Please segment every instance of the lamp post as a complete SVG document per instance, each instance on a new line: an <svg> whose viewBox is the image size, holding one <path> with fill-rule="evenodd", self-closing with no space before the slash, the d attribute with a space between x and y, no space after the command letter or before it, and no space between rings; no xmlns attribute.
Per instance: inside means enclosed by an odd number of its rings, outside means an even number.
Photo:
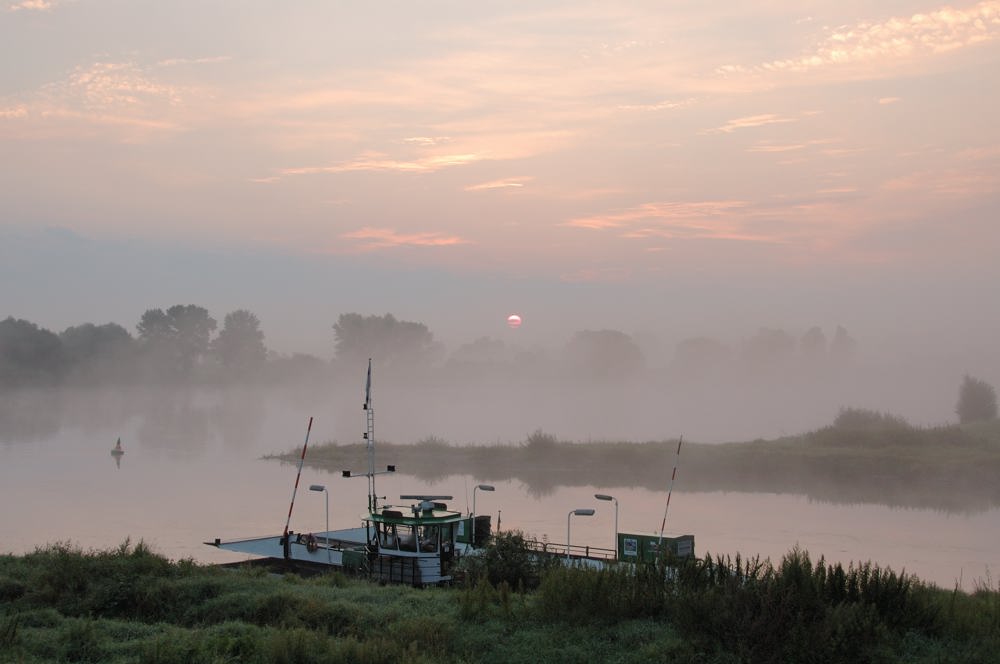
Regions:
<svg viewBox="0 0 1000 664"><path fill-rule="evenodd" d="M325 485L314 484L309 487L310 491L323 492L325 497L326 515L326 531L325 536L328 560L328 564L331 563L331 554L329 544L329 495Z"/></svg>
<svg viewBox="0 0 1000 664"><path fill-rule="evenodd" d="M487 484L479 484L473 488L473 503L472 510L469 521L471 530L470 535L470 540L474 547L477 543L476 538L476 521L475 517L476 511L476 491L480 490L492 492L495 491L495 487Z"/></svg>
<svg viewBox="0 0 1000 664"><path fill-rule="evenodd" d="M473 488L473 499L472 516L474 517L476 513L476 491L481 490L491 492L495 491L495 487L491 485L485 484L480 484Z"/></svg>
<svg viewBox="0 0 1000 664"><path fill-rule="evenodd" d="M605 494L594 494L594 497L599 500L606 501L613 501L615 507L614 540L615 559L617 560L618 556L617 542L618 528L618 502L615 497Z"/></svg>
<svg viewBox="0 0 1000 664"><path fill-rule="evenodd" d="M570 527L571 517L575 515L578 516L591 516L595 514L595 510L591 508L584 508L580 509L576 509L569 512L567 518L567 533L566 558L567 564L570 560Z"/></svg>

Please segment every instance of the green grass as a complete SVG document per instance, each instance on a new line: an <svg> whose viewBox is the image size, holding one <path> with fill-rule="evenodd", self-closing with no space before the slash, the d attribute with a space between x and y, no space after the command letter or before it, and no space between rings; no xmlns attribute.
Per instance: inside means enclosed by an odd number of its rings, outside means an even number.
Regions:
<svg viewBox="0 0 1000 664"><path fill-rule="evenodd" d="M334 574L309 578L272 575L250 567L231 570L167 560L138 545L125 544L113 550L84 552L66 544L51 545L24 556L0 556L0 662L533 662L925 662L1000 662L1000 590L984 585L971 594L943 591L868 563L844 567L811 561L806 552L792 551L779 563L710 557L636 569L627 565L599 572L544 565L532 568L535 590L519 591L504 578L492 583L487 568L461 588L418 589L377 584ZM525 571L506 558L519 560L516 540L504 542L493 563L505 563L507 575Z"/></svg>
<svg viewBox="0 0 1000 664"><path fill-rule="evenodd" d="M686 490L761 491L795 493L833 502L865 502L963 512L983 510L1000 505L1000 448L1000 420L929 428L911 427L899 418L860 410L844 410L833 425L809 433L772 440L717 444L685 443L682 448L678 483ZM396 464L399 471L432 482L450 474L467 474L484 481L520 480L533 495L545 495L558 486L636 486L660 491L674 464L677 439L636 443L607 441L580 443L559 440L538 430L516 445L451 445L436 437L409 444L379 443L379 460ZM329 470L363 467L367 448L362 444L339 445L332 443L311 448L305 463ZM272 458L298 462L298 450Z"/></svg>

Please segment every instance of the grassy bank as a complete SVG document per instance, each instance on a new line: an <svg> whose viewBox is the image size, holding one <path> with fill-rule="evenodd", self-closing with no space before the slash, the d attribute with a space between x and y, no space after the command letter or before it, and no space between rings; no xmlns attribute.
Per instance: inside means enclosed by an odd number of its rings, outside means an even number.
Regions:
<svg viewBox="0 0 1000 664"><path fill-rule="evenodd" d="M27 556L0 556L0 661L161 662L637 662L664 661L697 662L992 662L1000 659L1000 591L984 588L972 594L942 591L869 564L844 568L811 561L806 553L794 551L776 566L756 561L706 559L689 561L671 575L656 567L595 572L554 566L541 569L519 557L519 563L470 570L468 586L425 590L379 585L334 574L307 579L273 576L251 568L233 571L165 560L141 546L125 545L111 551L83 553L67 545L50 546ZM516 533L498 547L505 557L517 550Z"/></svg>
<svg viewBox="0 0 1000 664"><path fill-rule="evenodd" d="M683 443L680 484L687 490L767 491L804 494L819 500L880 503L895 506L925 507L953 511L977 511L1000 505L1000 485L994 479L1000 475L1000 421L927 428L913 427L896 418L866 411L844 411L833 425L805 434L777 439L721 444ZM457 445L434 438L406 444L379 441L379 462L396 464L398 471L431 481L452 474L468 474L484 481L520 480L535 494L546 494L558 486L638 486L660 491L674 462L677 439L637 443L605 441L583 443L564 441L538 430L521 443L504 445ZM330 470L364 467L365 445L333 443L311 447L305 463ZM274 458L298 462L298 450Z"/></svg>

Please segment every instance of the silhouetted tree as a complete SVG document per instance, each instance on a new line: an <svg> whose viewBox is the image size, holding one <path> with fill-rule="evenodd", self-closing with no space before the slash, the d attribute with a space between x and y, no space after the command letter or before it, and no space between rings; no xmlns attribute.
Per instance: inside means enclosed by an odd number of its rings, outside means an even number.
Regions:
<svg viewBox="0 0 1000 664"><path fill-rule="evenodd" d="M721 342L709 337L696 337L682 340L675 347L673 364L676 371L686 376L696 376L715 372L721 369L731 362L732 356L731 350Z"/></svg>
<svg viewBox="0 0 1000 664"><path fill-rule="evenodd" d="M490 364L504 362L509 356L508 349L503 341L483 336L471 342L462 345L452 354L451 361L463 363L483 363Z"/></svg>
<svg viewBox="0 0 1000 664"><path fill-rule="evenodd" d="M112 322L102 325L86 324L69 327L59 335L64 351L69 370L76 373L83 379L100 381L125 377L132 368L135 341L125 328Z"/></svg>
<svg viewBox="0 0 1000 664"><path fill-rule="evenodd" d="M822 330L817 326L813 326L804 333L799 343L800 350L804 356L811 359L815 359L824 356L827 350L827 342L826 337Z"/></svg>
<svg viewBox="0 0 1000 664"><path fill-rule="evenodd" d="M216 339L212 343L212 350L226 368L230 370L240 369L251 370L258 368L266 362L267 350L264 343L264 335L260 328L260 320L250 311L240 309L227 314L224 320L223 327Z"/></svg>
<svg viewBox="0 0 1000 664"><path fill-rule="evenodd" d="M566 351L567 360L574 369L595 378L619 378L635 374L644 367L644 356L636 343L625 333L615 330L601 330L597 331L585 330L576 333L567 346Z"/></svg>
<svg viewBox="0 0 1000 664"><path fill-rule="evenodd" d="M829 349L830 355L842 360L847 359L853 356L856 350L857 344L856 340L852 338L844 327L838 325Z"/></svg>
<svg viewBox="0 0 1000 664"><path fill-rule="evenodd" d="M993 419L997 417L998 410L997 397L994 387L986 382L966 375L960 388L959 398L956 407L956 412L961 423Z"/></svg>
<svg viewBox="0 0 1000 664"><path fill-rule="evenodd" d="M796 344L794 337L780 329L760 328L757 334L744 343L742 351L743 358L751 364L760 366L776 364L791 357L794 352Z"/></svg>
<svg viewBox="0 0 1000 664"><path fill-rule="evenodd" d="M423 323L396 320L392 314L364 316L356 313L340 314L337 322L333 327L335 334L336 359L340 362L353 362L362 364L370 357L377 365L385 367L410 368L426 365L440 353L440 347L434 340L432 334Z"/></svg>
<svg viewBox="0 0 1000 664"><path fill-rule="evenodd" d="M10 317L0 322L0 385L12 386L49 385L58 381L64 371L65 365L62 344L57 335L26 320Z"/></svg>
<svg viewBox="0 0 1000 664"><path fill-rule="evenodd" d="M159 369L175 375L188 374L208 351L211 334L216 328L217 323L204 308L194 305L175 305L164 311L160 309L150 309L144 313L137 327L141 344L148 356L156 362Z"/></svg>

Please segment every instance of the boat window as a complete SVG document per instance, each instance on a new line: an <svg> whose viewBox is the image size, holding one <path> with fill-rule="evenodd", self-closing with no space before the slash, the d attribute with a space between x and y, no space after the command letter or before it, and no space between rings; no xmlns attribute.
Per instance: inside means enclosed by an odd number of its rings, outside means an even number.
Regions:
<svg viewBox="0 0 1000 664"><path fill-rule="evenodd" d="M435 526L423 526L420 530L420 545L421 551L428 552L433 552L437 551L438 545L438 528Z"/></svg>
<svg viewBox="0 0 1000 664"><path fill-rule="evenodd" d="M380 548L387 549L397 549L398 538L396 531L396 526L393 524L381 524L380 531Z"/></svg>
<svg viewBox="0 0 1000 664"><path fill-rule="evenodd" d="M412 526L406 525L402 525L398 527L399 549L403 551L416 551L416 534Z"/></svg>

